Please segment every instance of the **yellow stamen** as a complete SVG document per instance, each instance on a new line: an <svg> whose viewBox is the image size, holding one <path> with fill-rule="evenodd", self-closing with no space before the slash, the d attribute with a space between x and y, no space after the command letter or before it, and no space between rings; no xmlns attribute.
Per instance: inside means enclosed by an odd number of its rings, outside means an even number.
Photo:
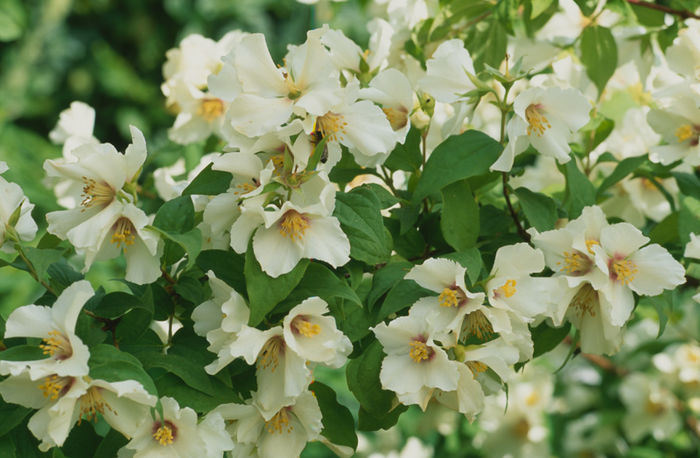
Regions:
<svg viewBox="0 0 700 458"><path fill-rule="evenodd" d="M175 441L176 430L175 426L169 421L165 421L164 423L158 422L154 423L154 431L152 436L156 442L163 446L171 445Z"/></svg>
<svg viewBox="0 0 700 458"><path fill-rule="evenodd" d="M688 124L685 124L676 129L675 134L677 138L679 143L681 143L693 137L694 132L692 126Z"/></svg>
<svg viewBox="0 0 700 458"><path fill-rule="evenodd" d="M516 287L517 282L513 279L509 279L499 288L498 289L503 292L506 298L510 298L511 297L517 292Z"/></svg>
<svg viewBox="0 0 700 458"><path fill-rule="evenodd" d="M401 128L405 127L408 121L408 114L406 109L402 107L398 108L382 108L382 110L385 114L391 126L394 131L400 130Z"/></svg>
<svg viewBox="0 0 700 458"><path fill-rule="evenodd" d="M39 389L43 391L43 396L53 401L56 400L67 392L73 384L74 378L72 377L60 377L54 374L46 377L43 384L39 385Z"/></svg>
<svg viewBox="0 0 700 458"><path fill-rule="evenodd" d="M288 210L282 217L279 223L279 230L282 235L289 237L294 240L301 240L306 230L309 226L309 219L304 215L294 210Z"/></svg>
<svg viewBox="0 0 700 458"><path fill-rule="evenodd" d="M434 354L434 350L426 345L422 340L415 339L410 342L410 347L409 356L414 362L419 363L430 359L430 357Z"/></svg>
<svg viewBox="0 0 700 458"><path fill-rule="evenodd" d="M470 361L466 362L467 367L473 372L471 373L475 374L485 372L488 368L489 367L485 364L481 362L477 361Z"/></svg>
<svg viewBox="0 0 700 458"><path fill-rule="evenodd" d="M114 225L113 234L110 242L116 244L119 249L123 247L126 252L127 247L134 244L136 237L136 230L132 222L127 217L120 217Z"/></svg>
<svg viewBox="0 0 700 458"><path fill-rule="evenodd" d="M97 414L104 414L105 408L106 408L117 416L117 412L113 410L101 395L101 388L93 386L88 389L86 393L79 398L80 406L80 416L78 420L78 424L80 424L84 415L88 421L93 421L97 422Z"/></svg>
<svg viewBox="0 0 700 458"><path fill-rule="evenodd" d="M632 261L628 259L621 259L613 262L612 264L613 276L612 274L613 280L617 280L624 284L624 285L628 285L634 279L635 275L638 271L636 264Z"/></svg>
<svg viewBox="0 0 700 458"><path fill-rule="evenodd" d="M458 291L454 289L450 288L445 288L438 297L439 304L443 307L458 307L459 303Z"/></svg>
<svg viewBox="0 0 700 458"><path fill-rule="evenodd" d="M580 318L583 318L587 312L591 317L595 317L599 306L599 299L597 291L589 284L585 283L574 296L570 302L569 307L573 307Z"/></svg>
<svg viewBox="0 0 700 458"><path fill-rule="evenodd" d="M263 369L270 369L273 373L279 365L279 356L284 350L284 339L280 336L274 336L265 343L258 358L258 365Z"/></svg>
<svg viewBox="0 0 700 458"><path fill-rule="evenodd" d="M592 266L592 261L584 254L578 251L571 251L573 252L563 251L564 259L564 266L560 269L567 274L577 276L586 274ZM556 263L561 265L561 262Z"/></svg>
<svg viewBox="0 0 700 458"><path fill-rule="evenodd" d="M269 420L265 422L265 427L268 433L272 434L285 432L290 433L293 431L293 425L289 421L288 413L287 412L288 408L284 407L278 412Z"/></svg>
<svg viewBox="0 0 700 458"><path fill-rule="evenodd" d="M490 339L495 334L492 326L488 319L481 310L476 310L465 317L463 328L465 333L469 336L473 335L482 340Z"/></svg>
<svg viewBox="0 0 700 458"><path fill-rule="evenodd" d="M324 115L317 118L316 123L317 128L323 135L323 137L328 137L328 141L338 142L344 140L344 134L347 134L346 127L348 124L344 119L343 115L337 113L329 112Z"/></svg>
<svg viewBox="0 0 700 458"><path fill-rule="evenodd" d="M53 330L48 333L48 337L43 339L43 343L38 346L43 352L43 354L48 355L58 360L68 359L72 354L72 347L69 340L58 331L57 330Z"/></svg>
<svg viewBox="0 0 700 458"><path fill-rule="evenodd" d="M223 114L224 110L224 103L221 99L215 98L205 98L201 100L201 101L199 106L197 110L197 114L206 120L210 122L219 117Z"/></svg>
<svg viewBox="0 0 700 458"><path fill-rule="evenodd" d="M649 414L653 416L659 416L666 411L666 406L661 403L655 401L651 399L647 399L645 406L645 411Z"/></svg>
<svg viewBox="0 0 700 458"><path fill-rule="evenodd" d="M592 248L593 246L600 245L599 241L591 239L585 241L588 253L592 255L595 255L595 253Z"/></svg>
<svg viewBox="0 0 700 458"><path fill-rule="evenodd" d="M513 430L514 434L522 439L527 439L530 428L529 421L525 418L520 418L513 426Z"/></svg>
<svg viewBox="0 0 700 458"><path fill-rule="evenodd" d="M525 109L525 114L528 124L527 131L528 137L534 133L537 136L542 136L547 129L552 127L551 125L546 117L541 111L541 105L537 104L531 104Z"/></svg>
<svg viewBox="0 0 700 458"><path fill-rule="evenodd" d="M300 315L293 319L290 326L293 332L300 334L306 337L312 337L319 334L322 330L318 324L313 324L309 322L307 317Z"/></svg>
<svg viewBox="0 0 700 458"><path fill-rule="evenodd" d="M540 400L540 396L537 392L533 392L527 396L525 401L527 406L533 406Z"/></svg>
<svg viewBox="0 0 700 458"><path fill-rule="evenodd" d="M116 194L114 190L106 183L97 181L94 179L83 176L82 180L84 184L82 195L83 199L80 205L86 208L96 205L102 207L108 205L114 198Z"/></svg>

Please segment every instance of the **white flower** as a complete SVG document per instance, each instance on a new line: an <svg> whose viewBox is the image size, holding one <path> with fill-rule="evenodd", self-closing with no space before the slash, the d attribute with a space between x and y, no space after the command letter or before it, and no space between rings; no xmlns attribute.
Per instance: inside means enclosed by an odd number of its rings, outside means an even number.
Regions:
<svg viewBox="0 0 700 458"><path fill-rule="evenodd" d="M668 440L681 429L682 423L680 415L676 408L677 399L667 388L661 385L660 381L642 373L634 373L624 378L620 386L620 396L626 408L622 423L623 430L631 442L637 442L650 432L657 441Z"/></svg>
<svg viewBox="0 0 700 458"><path fill-rule="evenodd" d="M305 300L291 310L283 320L283 329L286 345L304 359L336 368L343 366L347 360L347 356L352 350L352 345L350 341L342 332L337 329L335 318L327 315L328 311L328 305L324 300L318 297L312 297Z"/></svg>
<svg viewBox="0 0 700 458"><path fill-rule="evenodd" d="M68 159L72 158L72 150L84 144L91 144L95 145L99 143L93 134L94 123L95 119L95 110L90 106L82 102L74 101L69 108L62 111L59 116L59 120L55 128L49 133L49 137L54 143L63 145L63 156Z"/></svg>
<svg viewBox="0 0 700 458"><path fill-rule="evenodd" d="M665 89L654 95L658 103L658 108L650 110L647 116L647 120L650 126L663 137L665 144L650 147L650 161L667 165L680 160L692 166L700 165L700 148L699 144L700 134L700 108L698 108L698 95L694 93L688 84L681 83Z"/></svg>
<svg viewBox="0 0 700 458"><path fill-rule="evenodd" d="M452 103L465 100L469 98L466 94L477 88L468 76L476 74L470 54L464 47L464 42L459 39L444 41L435 51L432 56L426 63L426 76L419 81L419 87L424 91L430 94L439 102Z"/></svg>
<svg viewBox="0 0 700 458"><path fill-rule="evenodd" d="M47 358L33 361L0 361L0 374L17 376L26 372L32 381L55 375L60 377L88 375L89 349L75 334L75 327L78 316L87 300L95 294L89 282L82 280L69 286L61 293L52 307L33 305L22 306L14 310L6 321L5 338L20 337L31 337L44 339L40 346Z"/></svg>
<svg viewBox="0 0 700 458"><path fill-rule="evenodd" d="M237 445L235 456L247 456L265 458L274 458L282 456L299 456L308 442L320 439L320 432L322 428L322 415L315 396L311 392L307 391L298 396L294 401L287 405L282 407L270 416L264 415L258 408L255 396L250 404L225 404L216 408L213 412L220 414L229 425L227 429ZM239 446L249 453L237 455Z"/></svg>
<svg viewBox="0 0 700 458"><path fill-rule="evenodd" d="M684 253L684 257L689 257L693 258L700 259L700 237L694 233L689 233L690 241L686 245Z"/></svg>
<svg viewBox="0 0 700 458"><path fill-rule="evenodd" d="M434 329L426 319L425 314L420 311L392 320L389 325L381 323L371 329L382 345L387 356L383 360L380 375L382 388L396 392L402 402L409 404L418 404L424 411L435 388L445 391L453 391L457 389L459 377L459 363L449 360L447 353L433 341Z"/></svg>
<svg viewBox="0 0 700 458"><path fill-rule="evenodd" d="M20 240L27 241L34 239L38 228L31 214L35 204L30 203L19 185L11 183L0 177L0 194L2 197L0 200L0 250L7 252L14 252L14 241L10 239L16 235ZM8 168L5 162L0 161L0 174L4 173ZM14 233L11 238L8 233L10 230ZM13 215L18 219L11 221Z"/></svg>
<svg viewBox="0 0 700 458"><path fill-rule="evenodd" d="M684 22L689 27L680 30L673 44L666 51L667 63L672 70L687 78L693 79L697 82L700 81L700 21L689 19Z"/></svg>
<svg viewBox="0 0 700 458"><path fill-rule="evenodd" d="M514 114L507 127L509 142L498 160L491 166L491 170L508 171L512 168L514 158L526 149L529 144L542 154L556 158L561 164L570 161L570 149L568 143L573 138L573 134L588 122L591 106L587 99L576 89L562 89L557 87L547 88L539 88L535 87L527 90L518 95L514 101Z"/></svg>
<svg viewBox="0 0 700 458"><path fill-rule="evenodd" d="M403 144L410 128L410 116L413 106L413 100L414 94L410 83L404 74L395 69L386 69L375 76L370 82L369 87L360 90L360 96L370 100L381 105L384 112L392 128L396 134L396 139L399 143Z"/></svg>
<svg viewBox="0 0 700 458"><path fill-rule="evenodd" d="M148 393L139 382L131 380L112 382L86 377L59 376L55 374L49 376L40 384L30 378L27 373L17 376L11 376L0 383L0 393L7 402L15 403L38 410L29 420L28 427L37 439L41 440L39 447L43 452L54 446L62 446L73 426L84 419L97 422L98 414L112 427L128 437L136 431L136 426L143 418L148 416L149 408L155 405L156 397Z"/></svg>
<svg viewBox="0 0 700 458"><path fill-rule="evenodd" d="M133 458L150 457L203 457L210 458L221 457L223 450L232 450L234 445L229 436L224 433L224 422L213 418L199 425L197 419L197 414L189 407L181 408L174 398L164 397L160 399L163 407L163 417L154 420L148 414L136 429L130 442L124 448L134 451Z"/></svg>

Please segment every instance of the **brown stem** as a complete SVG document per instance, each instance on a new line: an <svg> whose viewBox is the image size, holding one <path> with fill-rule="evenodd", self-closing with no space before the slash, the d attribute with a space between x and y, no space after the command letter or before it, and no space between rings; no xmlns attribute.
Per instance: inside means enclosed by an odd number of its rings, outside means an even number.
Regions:
<svg viewBox="0 0 700 458"><path fill-rule="evenodd" d="M508 189L508 172L502 172L503 193L510 214L517 228L518 233L523 240L529 243L531 238L529 234L525 231L521 224L513 207L510 199L510 195Z"/></svg>
<svg viewBox="0 0 700 458"><path fill-rule="evenodd" d="M655 10L674 15L678 16L684 19L693 18L700 19L700 16L693 13L687 10L679 10L675 9L665 6L642 0L626 0L628 3L642 7Z"/></svg>

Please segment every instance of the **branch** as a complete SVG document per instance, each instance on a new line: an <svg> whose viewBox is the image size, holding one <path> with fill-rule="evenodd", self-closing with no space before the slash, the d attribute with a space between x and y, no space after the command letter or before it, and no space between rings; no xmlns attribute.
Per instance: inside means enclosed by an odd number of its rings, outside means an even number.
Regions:
<svg viewBox="0 0 700 458"><path fill-rule="evenodd" d="M700 19L700 16L694 13L687 10L679 10L642 0L625 0L630 4L636 5L637 6L655 10L680 17L684 19L692 18L696 19Z"/></svg>
<svg viewBox="0 0 700 458"><path fill-rule="evenodd" d="M523 240L529 243L531 238L529 234L525 231L521 224L513 207L510 199L510 195L508 189L508 172L502 172L503 192L509 212L517 228L518 233Z"/></svg>

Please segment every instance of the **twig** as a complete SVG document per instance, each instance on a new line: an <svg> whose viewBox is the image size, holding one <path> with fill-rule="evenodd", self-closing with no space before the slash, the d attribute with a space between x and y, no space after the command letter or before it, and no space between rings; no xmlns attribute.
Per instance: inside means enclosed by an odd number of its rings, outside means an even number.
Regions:
<svg viewBox="0 0 700 458"><path fill-rule="evenodd" d="M655 10L663 12L669 14L678 16L684 19L692 18L696 19L700 19L700 16L694 13L687 10L679 10L675 9L662 5L660 5L646 1L640 0L625 0L629 3L637 6Z"/></svg>
<svg viewBox="0 0 700 458"><path fill-rule="evenodd" d="M39 283L49 292L55 296L58 296L50 285L40 278L32 262L27 258L18 242L16 242L15 247L20 257L25 263L31 276Z"/></svg>
<svg viewBox="0 0 700 458"><path fill-rule="evenodd" d="M529 234L523 228L513 207L510 199L510 195L508 189L508 172L502 172L503 194L504 195L509 212L517 228L518 233L523 240L529 243L531 238Z"/></svg>

